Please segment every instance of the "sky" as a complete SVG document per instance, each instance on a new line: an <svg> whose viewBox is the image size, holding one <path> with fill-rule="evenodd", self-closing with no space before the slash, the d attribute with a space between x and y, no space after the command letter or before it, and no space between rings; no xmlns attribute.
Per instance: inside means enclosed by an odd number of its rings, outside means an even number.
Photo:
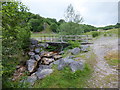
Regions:
<svg viewBox="0 0 120 90"><path fill-rule="evenodd" d="M58 22L60 19L64 19L64 15L65 11L70 3L73 7L76 12L80 14L83 18L84 20L83 24L87 24L92 25L98 27L106 26L109 25L113 25L117 23L118 21L118 1L120 0L21 0L23 3L24 4L31 10L29 11L35 14L38 14L43 17L48 18L46 17L53 18L57 19Z"/></svg>

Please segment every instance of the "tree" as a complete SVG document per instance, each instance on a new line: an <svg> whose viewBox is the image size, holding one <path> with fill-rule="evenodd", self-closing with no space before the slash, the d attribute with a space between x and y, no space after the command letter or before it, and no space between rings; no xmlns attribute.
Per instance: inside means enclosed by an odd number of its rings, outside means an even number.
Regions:
<svg viewBox="0 0 120 90"><path fill-rule="evenodd" d="M68 22L80 23L83 22L83 19L80 14L76 14L74 9L71 3L70 5L68 5L67 9L64 16L65 16L65 20Z"/></svg>
<svg viewBox="0 0 120 90"><path fill-rule="evenodd" d="M54 23L52 24L51 24L50 28L53 32L57 32L58 26L58 25Z"/></svg>
<svg viewBox="0 0 120 90"><path fill-rule="evenodd" d="M83 22L83 18L79 15L81 14L76 14L74 9L72 5L70 4L67 8L66 12L65 13L65 17L66 23L62 23L60 26L60 34L67 34L68 35L73 34L71 35L76 34L80 34L84 31L83 30L80 26L79 23Z"/></svg>
<svg viewBox="0 0 120 90"><path fill-rule="evenodd" d="M39 32L43 30L43 21L40 19L32 19L34 18L30 19L29 24L30 22L31 30L31 31L35 32Z"/></svg>
<svg viewBox="0 0 120 90"><path fill-rule="evenodd" d="M3 71L3 79L2 77L3 83L3 88L9 88L14 87L14 86L10 80L7 78L10 78L15 69L16 65L17 63L18 65L19 59L20 61L19 55L23 55L20 53L23 53L23 50L27 49L29 44L30 36L30 30L28 22L29 18L29 16L27 12L28 11L27 7L20 2L14 1L15 2L11 1L12 2L8 1L10 2L2 2L2 64L4 68L2 69ZM8 84L9 83L11 84Z"/></svg>
<svg viewBox="0 0 120 90"><path fill-rule="evenodd" d="M22 31L22 33L24 32L24 35L26 32L25 39L23 36L21 43L21 47L19 43L19 45L21 48L26 47L22 44L22 40L23 42L29 40L30 36L30 30L29 26L27 22L28 22L28 18L29 18L27 11L28 11L28 8L20 2L14 1L14 2L12 1L10 2L3 2L2 5L2 20L3 34L2 33L3 37L3 41L7 43L6 41L7 39L7 41L10 40L10 44L9 45L11 44L11 40L14 40L19 41L19 38ZM23 29L24 27L24 30Z"/></svg>
<svg viewBox="0 0 120 90"><path fill-rule="evenodd" d="M60 34L65 35L75 35L78 34L76 35L83 33L84 30L83 29L79 24L72 22L67 22L69 23L64 23L60 25Z"/></svg>

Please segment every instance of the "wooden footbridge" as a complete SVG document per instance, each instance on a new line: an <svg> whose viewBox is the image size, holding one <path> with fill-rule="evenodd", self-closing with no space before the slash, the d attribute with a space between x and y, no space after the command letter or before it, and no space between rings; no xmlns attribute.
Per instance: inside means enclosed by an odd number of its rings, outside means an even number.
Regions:
<svg viewBox="0 0 120 90"><path fill-rule="evenodd" d="M38 37L34 39L36 39L41 42L45 42L51 44L67 44L69 40L70 41L81 41L81 44L91 44L92 36L93 35L41 35Z"/></svg>

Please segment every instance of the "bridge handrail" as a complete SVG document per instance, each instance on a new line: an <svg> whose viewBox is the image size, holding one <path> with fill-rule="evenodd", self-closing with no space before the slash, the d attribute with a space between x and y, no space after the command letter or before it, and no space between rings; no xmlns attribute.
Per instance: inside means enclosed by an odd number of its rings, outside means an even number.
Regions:
<svg viewBox="0 0 120 90"><path fill-rule="evenodd" d="M92 38L92 35L40 35L39 38L39 40L44 41L51 41L51 42L55 41L59 41L64 42L66 40L84 40Z"/></svg>

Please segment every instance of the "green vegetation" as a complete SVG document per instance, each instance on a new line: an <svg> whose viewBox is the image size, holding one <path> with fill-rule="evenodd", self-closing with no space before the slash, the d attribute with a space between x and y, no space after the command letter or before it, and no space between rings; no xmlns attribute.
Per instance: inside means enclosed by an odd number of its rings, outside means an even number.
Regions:
<svg viewBox="0 0 120 90"><path fill-rule="evenodd" d="M65 20L61 19L57 22L57 20L53 18L54 19L50 18L46 18L42 17L38 14L34 14L30 12L28 12L29 18L29 24L31 28L31 31L34 32L41 32L45 34L46 33L55 33L59 34L58 33L63 35L64 34L70 35L71 33L71 35L76 34L80 34L86 32L92 31L96 31L97 30L96 27L89 25L84 24L80 24L83 20L83 18L79 15L81 14L76 14L74 9L72 5L70 4L67 9L65 15Z"/></svg>
<svg viewBox="0 0 120 90"><path fill-rule="evenodd" d="M37 33L33 32L35 33L31 33L31 38L33 38L43 36L43 37L46 36L50 37L51 36L57 36L59 34L50 33L52 32L48 33L43 33L39 32Z"/></svg>
<svg viewBox="0 0 120 90"><path fill-rule="evenodd" d="M108 30L104 31L106 30L96 31L92 31L84 33L84 35L92 35L93 37L97 37L101 35L106 36L114 36L118 37L119 32L118 34L119 27L118 29L112 29Z"/></svg>
<svg viewBox="0 0 120 90"><path fill-rule="evenodd" d="M118 59L118 51L110 51L110 53L109 51L105 57L104 57L107 61L109 65L114 66L116 66L117 69L118 65L120 62Z"/></svg>
<svg viewBox="0 0 120 90"><path fill-rule="evenodd" d="M120 23L115 24L117 25L111 25L103 27L98 27L97 29L107 30L112 29L120 28Z"/></svg>
<svg viewBox="0 0 120 90"><path fill-rule="evenodd" d="M68 41L68 42L70 45L66 48L71 49L72 49L76 47L80 47L80 42L78 41Z"/></svg>
<svg viewBox="0 0 120 90"><path fill-rule="evenodd" d="M92 31L92 36L95 37L96 37L100 35L100 32L94 31L93 33Z"/></svg>
<svg viewBox="0 0 120 90"><path fill-rule="evenodd" d="M86 86L85 82L89 77L90 79L90 75L92 71L91 70L89 65L87 64L85 64L85 67L83 71L79 71L81 70L74 72L76 73L70 72L72 71L68 68L64 68L63 70L59 71L56 69L54 69L54 73L53 73L49 76L48 76L45 78L41 80L36 81L35 86L34 84L34 88L84 88L82 87ZM54 68L56 68L55 66Z"/></svg>
<svg viewBox="0 0 120 90"><path fill-rule="evenodd" d="M61 35L69 35L82 34L91 35L94 37L104 34L104 36L110 36L113 34L118 35L118 29L112 29L110 28L119 28L119 24L108 27L101 28L97 28L93 26L84 24L80 24L83 20L81 16L78 14L76 14L72 6L73 5L69 5L67 9L66 16L65 15L66 20L60 19L58 22L56 19L52 18L46 18L39 16L41 15L31 13L27 7L20 2L15 1L13 2L2 2L2 28L0 25L0 37L2 40L0 39L0 77L3 73L2 81L3 79L3 88L26 88L30 86L26 83L21 83L20 80L27 77L27 72L23 72L26 74L23 76L18 80L14 82L11 79L15 70L16 70L16 66L22 62L20 61L24 61L28 60L26 53L23 57L24 52L28 51L28 47L30 43L30 38L32 37L33 38L38 37L42 35L54 36ZM85 84L86 80L90 78L95 61L95 56L92 52L92 54L86 53L88 54L80 53L82 54L74 57L79 57L85 59L86 61L85 67L83 71L76 71L75 73L71 72L69 68L65 68L64 70L60 71L58 71L55 66L54 68L55 72L43 79L36 82L34 86L36 88L65 88L63 87L70 88L82 88L87 85ZM72 49L76 47L80 47L80 41L75 41L77 42L71 41L67 42L71 45L63 50L65 50ZM114 66L114 65L118 64L118 59L107 56L104 58L106 58L109 64ZM56 47L48 46L49 50L47 51L53 51L55 50L60 46ZM106 29L101 32L95 31L98 29ZM85 56L89 55L90 57L88 58ZM68 55L69 54L64 53L66 54L62 56ZM1 63L1 57L2 59L2 66ZM110 29L112 30L107 30L108 28ZM116 54L114 55L113 53L114 57Z"/></svg>
<svg viewBox="0 0 120 90"><path fill-rule="evenodd" d="M13 84L10 79L12 77L13 73L15 70L16 65L20 64L20 61L23 60L24 60L28 59L21 54L25 51L23 50L27 50L29 44L30 34L30 30L28 22L28 18L29 16L27 12L28 12L28 11L27 7L20 2L15 1L13 2L2 2L2 55L3 75L2 79L3 81L3 88L7 88L7 87L9 88L13 86Z"/></svg>

